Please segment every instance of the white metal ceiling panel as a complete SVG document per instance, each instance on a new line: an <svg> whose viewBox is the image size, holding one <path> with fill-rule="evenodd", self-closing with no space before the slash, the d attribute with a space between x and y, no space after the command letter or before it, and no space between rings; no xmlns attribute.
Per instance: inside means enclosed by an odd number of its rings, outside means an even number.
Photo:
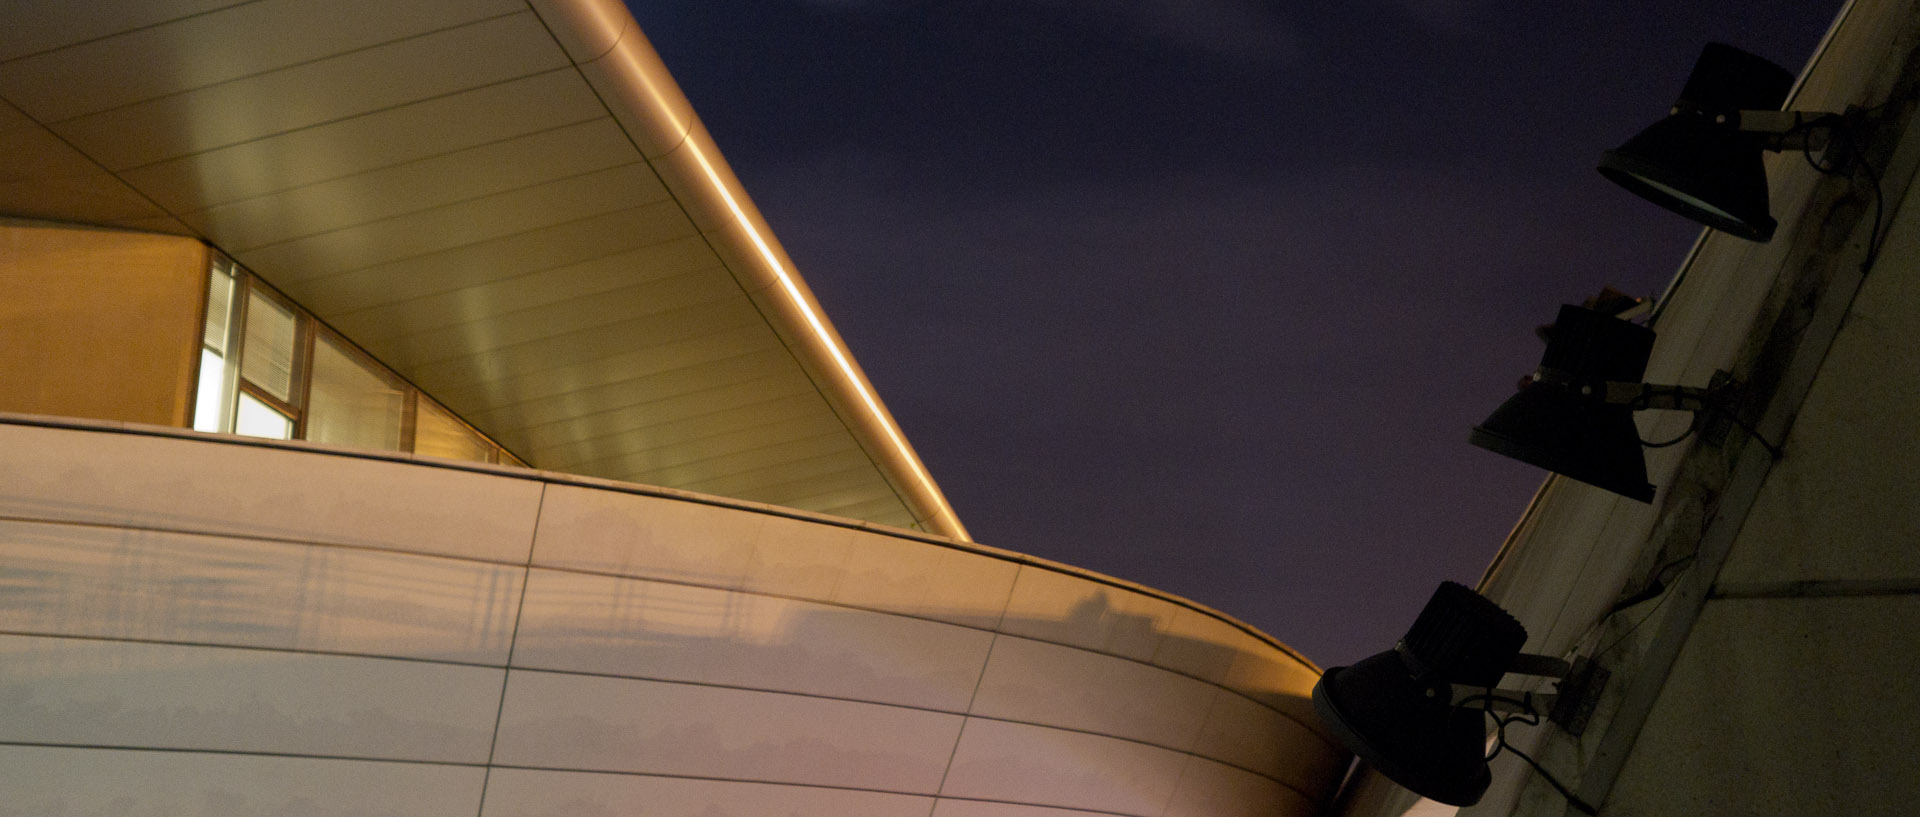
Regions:
<svg viewBox="0 0 1920 817"><path fill-rule="evenodd" d="M673 485L695 481L705 474L738 470L758 464L798 462L833 453L858 450L859 446L843 431L780 442L756 448L742 448L711 457L668 457L664 451L597 463L599 467L635 474L649 484Z"/></svg>
<svg viewBox="0 0 1920 817"><path fill-rule="evenodd" d="M103 224L165 217L164 211L8 104L0 103L0 206L7 215L86 223Z"/></svg>
<svg viewBox="0 0 1920 817"><path fill-rule="evenodd" d="M513 314L563 301L697 270L712 270L721 268L710 248L698 237L689 237L619 252L572 264L535 271L509 278L477 282L449 292L436 293L333 316L335 328L348 329L363 343L382 341L412 342L412 336L430 336L469 322L510 320Z"/></svg>
<svg viewBox="0 0 1920 817"><path fill-rule="evenodd" d="M183 218L207 234L221 236L222 246L233 252L518 188L632 162L634 150L613 119L602 118L555 128L188 213Z"/></svg>
<svg viewBox="0 0 1920 817"><path fill-rule="evenodd" d="M657 471L678 467L687 467L753 452L777 451L787 446L798 446L818 441L830 447L848 447L844 428L816 416L802 416L779 420L770 424L664 445L652 445L578 462L574 467L592 471L604 469L621 472Z"/></svg>
<svg viewBox="0 0 1920 817"><path fill-rule="evenodd" d="M761 393L743 394L741 389L729 394L698 383L676 395L670 386L646 401L608 411L579 415L612 430L594 438L550 435L551 427L531 427L520 431L533 443L535 456L552 457L555 461L586 462L602 457L689 443L721 434L771 426L795 417L818 417L818 395L790 388L788 396L765 400ZM791 365L783 361L772 361L763 377L744 382L762 385L766 378L777 377L779 367ZM633 425L644 425L649 433L638 436L625 431ZM653 379L657 382L669 381L672 372ZM677 398L682 407L668 404ZM666 416L673 411L681 416Z"/></svg>
<svg viewBox="0 0 1920 817"><path fill-rule="evenodd" d="M121 171L119 175L174 212L188 212L419 159L446 154L487 143L606 116L604 107L571 69L561 69L175 159Z"/></svg>
<svg viewBox="0 0 1920 817"><path fill-rule="evenodd" d="M339 274L310 275L289 283L288 287L307 293L308 303L331 314L339 314L573 264L640 247L676 239L685 235L685 221L672 202L661 202L511 234L416 257Z"/></svg>
<svg viewBox="0 0 1920 817"><path fill-rule="evenodd" d="M577 462L591 462L598 458L702 445L723 435L754 433L762 436L738 438L788 440L830 431L832 427L821 424L820 399L817 394L797 394L787 398L757 402L741 406L720 406L696 416L676 421L662 421L643 411L633 412L632 416L644 417L649 433L645 435L626 433L613 435L591 447L572 443L549 449L535 449L537 455ZM803 423L789 418L812 418Z"/></svg>
<svg viewBox="0 0 1920 817"><path fill-rule="evenodd" d="M602 359L521 372L516 375L446 390L449 397L489 403L474 416L493 427L519 429L587 414L669 399L649 377L694 366L704 367L703 384L720 403L750 401L776 395L805 380L780 379L764 375L766 360L778 357L742 327L653 347L623 352ZM701 405L690 405L683 414L661 408L658 416L668 420L699 413ZM629 373L626 377L611 381L593 379L598 372L609 370Z"/></svg>
<svg viewBox="0 0 1920 817"><path fill-rule="evenodd" d="M55 123L51 129L110 168L129 168L210 150L565 67L565 57L554 44L536 39L544 30L529 11L167 95Z"/></svg>
<svg viewBox="0 0 1920 817"><path fill-rule="evenodd" d="M828 473L813 473L770 484L757 484L750 487L762 501L773 504L796 507L838 507L870 501L881 495L874 490L876 471L870 460L855 463L840 471Z"/></svg>
<svg viewBox="0 0 1920 817"><path fill-rule="evenodd" d="M86 2L71 0L10 0L7 6L7 24L0 27L0 62L62 47L93 40L242 3L249 0L90 0Z"/></svg>
<svg viewBox="0 0 1920 817"><path fill-rule="evenodd" d="M627 321L611 327L543 339L500 349L489 355L473 355L410 367L423 383L435 383L436 393L478 383L515 384L520 376L552 367L574 372L583 377L598 374L600 383L619 382L625 374L605 365L603 361L625 355L650 355L653 346L670 343L699 344L706 335L739 332L752 337L756 315L733 300L699 305ZM468 410L481 410L482 406L468 406Z"/></svg>
<svg viewBox="0 0 1920 817"><path fill-rule="evenodd" d="M656 280L647 280L615 290L586 294L564 301L534 307L483 321L469 322L429 333L410 337L413 359L425 364L471 356L486 356L507 348L580 333L613 331L630 321L681 308L729 301L740 296L737 284L710 268ZM483 338L472 331L480 325L491 327Z"/></svg>
<svg viewBox="0 0 1920 817"><path fill-rule="evenodd" d="M0 73L0 93L43 123L54 123L82 115L254 75L526 9L518 0L263 0L181 18L7 62Z"/></svg>
<svg viewBox="0 0 1920 817"><path fill-rule="evenodd" d="M873 469L872 462L863 452L852 450L785 462L775 465L761 465L734 472L716 474L685 486L689 490L726 496L731 496L743 491L760 490L768 493L790 480L809 480L817 476L831 475L860 468Z"/></svg>
<svg viewBox="0 0 1920 817"><path fill-rule="evenodd" d="M525 232L666 200L650 168L641 161L326 232L235 252L235 257L262 268L346 274L371 267L475 244L503 235Z"/></svg>

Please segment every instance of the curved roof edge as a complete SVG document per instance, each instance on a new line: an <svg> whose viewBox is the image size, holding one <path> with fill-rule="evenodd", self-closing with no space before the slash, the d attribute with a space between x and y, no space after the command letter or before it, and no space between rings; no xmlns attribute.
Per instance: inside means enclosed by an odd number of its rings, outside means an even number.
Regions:
<svg viewBox="0 0 1920 817"><path fill-rule="evenodd" d="M349 448L297 440L284 440L202 432L189 429L141 423L0 411L0 427L18 426L189 440L221 445L289 450L347 459L374 460L574 486L676 500L871 532L889 537L927 543L1086 580L1109 587L1133 592L1212 618L1260 642L1316 674L1324 668L1280 639L1226 612L1175 593L1078 566L976 542L823 513L686 490L541 469L450 459L412 453Z"/></svg>
<svg viewBox="0 0 1920 817"><path fill-rule="evenodd" d="M919 521L929 531L961 541L972 539L883 403L693 111L691 105L621 0L528 0L530 4L729 270Z"/></svg>

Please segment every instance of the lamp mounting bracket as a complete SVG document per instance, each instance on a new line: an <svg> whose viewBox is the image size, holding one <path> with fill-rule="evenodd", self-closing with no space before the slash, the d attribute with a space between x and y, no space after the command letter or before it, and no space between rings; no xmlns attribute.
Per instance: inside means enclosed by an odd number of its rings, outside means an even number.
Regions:
<svg viewBox="0 0 1920 817"><path fill-rule="evenodd" d="M1509 673L1555 678L1554 693L1539 693L1523 690L1501 689L1461 684L1452 684L1452 702L1453 706L1482 707L1491 711L1534 714L1544 710L1548 720L1576 737L1586 729L1611 672L1586 657L1578 657L1572 663L1550 656L1522 653L1508 669Z"/></svg>
<svg viewBox="0 0 1920 817"><path fill-rule="evenodd" d="M1606 382L1604 386L1603 401L1610 404L1631 406L1634 410L1657 409L1697 411L1710 405L1714 392L1710 389L1682 386L1624 382Z"/></svg>

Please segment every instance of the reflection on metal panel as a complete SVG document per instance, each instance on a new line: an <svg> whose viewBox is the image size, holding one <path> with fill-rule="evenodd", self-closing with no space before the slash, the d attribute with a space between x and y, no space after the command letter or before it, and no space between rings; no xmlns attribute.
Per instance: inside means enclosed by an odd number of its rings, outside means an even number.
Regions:
<svg viewBox="0 0 1920 817"><path fill-rule="evenodd" d="M1115 813L1129 815L1305 814L1329 800L1346 757L1265 699L1305 694L1314 671L1232 620L1167 595L1013 554L719 500L510 469L173 432L88 428L0 417L0 446L47 481L0 477L0 683L0 814L97 803L165 804L208 793L237 808L343 815L370 809L360 798L415 787L375 810L400 814L475 813L485 772L485 814L519 814L657 795L660 812L700 815L773 803L796 813L850 815ZM1087 634L1073 607L1008 609L1018 575L1042 575L1061 599L1127 592L1127 608L1173 611L1141 622L1174 667L1130 656L1137 638L1076 644L1009 633ZM378 505L379 497L415 497L534 542L515 557L487 539L430 541L428 525ZM1188 656L1217 653L1301 670L1270 675L1259 697L1179 669ZM319 516L285 501L282 492L347 500ZM173 486L161 514L144 490L159 475ZM1162 625L1184 614L1219 622L1223 630ZM335 794L310 789L312 780L355 789Z"/></svg>
<svg viewBox="0 0 1920 817"><path fill-rule="evenodd" d="M629 14L616 2L264 0L258 3L26 3L0 38L0 213L198 234L343 333L478 429L544 468L674 486L708 485L729 495L964 537L963 530L696 121ZM763 360L773 370L744 387L733 371L707 365L719 346ZM812 462L828 453L859 453L865 467L840 467L827 479ZM762 279L773 273L782 289L770 299Z"/></svg>

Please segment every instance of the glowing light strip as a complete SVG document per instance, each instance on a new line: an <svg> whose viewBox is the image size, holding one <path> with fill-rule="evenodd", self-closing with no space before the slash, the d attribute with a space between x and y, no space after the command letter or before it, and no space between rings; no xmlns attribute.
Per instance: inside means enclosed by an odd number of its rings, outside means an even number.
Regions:
<svg viewBox="0 0 1920 817"><path fill-rule="evenodd" d="M909 448L874 396L854 370L851 360L833 339L822 319L806 301L792 275L779 260L768 242L754 226L722 180L696 140L690 138L684 143L706 175L713 189L718 192L738 224L745 230L766 263L773 271L792 303L799 308L819 340L826 347L847 380L851 384L898 452L905 460L929 497L938 501L937 515L948 522L947 526L961 541L971 541L953 513L940 498L940 493L918 459Z"/></svg>

